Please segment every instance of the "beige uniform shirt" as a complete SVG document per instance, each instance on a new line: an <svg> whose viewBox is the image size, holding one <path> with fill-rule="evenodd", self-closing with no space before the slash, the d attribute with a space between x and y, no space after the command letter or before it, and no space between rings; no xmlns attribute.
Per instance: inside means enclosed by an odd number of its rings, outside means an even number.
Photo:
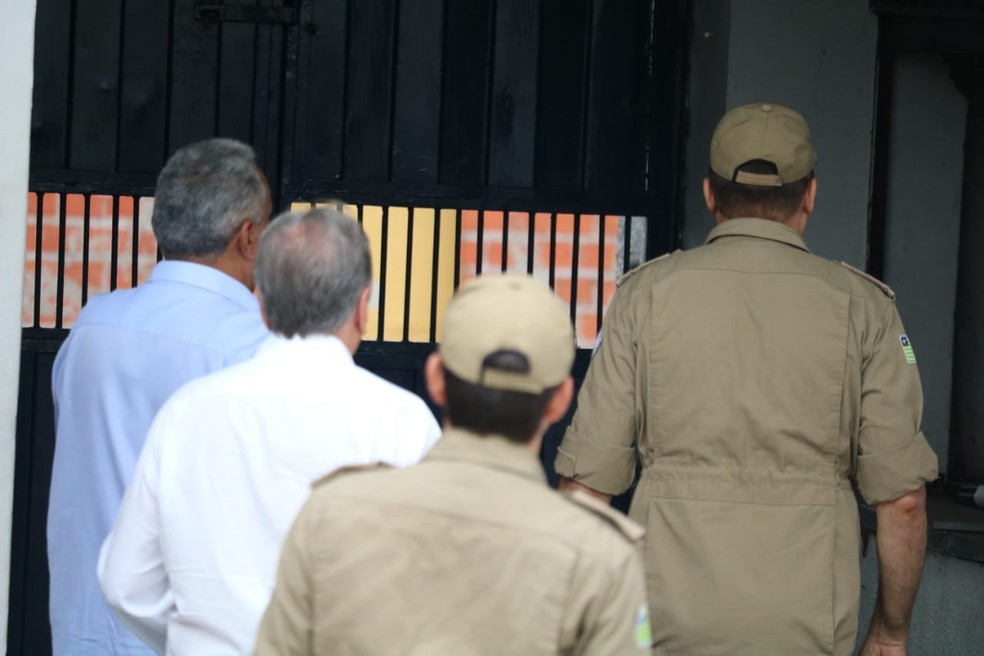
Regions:
<svg viewBox="0 0 984 656"><path fill-rule="evenodd" d="M407 469L385 469L334 476L317 486L284 545L275 593L261 625L256 654L278 656L299 654L364 655L415 654L423 656L602 654L608 655L648 653L651 638L639 546L643 529L594 500L575 503L548 488L539 460L527 448L497 437L479 437L454 429L448 431L420 464Z"/></svg>
<svg viewBox="0 0 984 656"><path fill-rule="evenodd" d="M810 254L798 234L781 224L759 219L735 219L716 226L703 247L654 260L623 279L606 317L602 340L578 397L578 409L557 456L556 472L605 493L619 494L633 483L638 458L642 472L629 515L648 527L644 554L657 654L851 654L856 637L859 588L859 528L852 478L870 504L896 499L937 476L936 458L920 431L922 396L917 367L890 290L857 271Z"/></svg>

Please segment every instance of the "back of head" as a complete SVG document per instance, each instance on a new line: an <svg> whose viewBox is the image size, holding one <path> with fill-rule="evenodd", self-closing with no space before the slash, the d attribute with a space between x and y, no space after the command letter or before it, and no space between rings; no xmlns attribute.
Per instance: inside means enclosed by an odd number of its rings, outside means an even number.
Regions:
<svg viewBox="0 0 984 656"><path fill-rule="evenodd" d="M568 309L547 286L527 276L505 274L480 277L461 287L449 305L444 320L443 340L438 349L444 367L447 398L447 415L452 425L480 434L497 434L518 442L526 442L535 436L546 407L558 386L569 377L575 350L575 340Z"/></svg>
<svg viewBox="0 0 984 656"><path fill-rule="evenodd" d="M152 227L162 253L169 259L218 256L226 249L240 225L247 219L261 224L268 218L270 194L266 180L257 166L254 153L248 145L229 139L215 138L185 146L172 155L158 177L152 219Z"/></svg>
<svg viewBox="0 0 984 656"><path fill-rule="evenodd" d="M313 209L305 213L285 213L275 218L263 234L256 261L255 278L270 329L274 332L287 337L335 333L355 311L360 294L371 284L371 259L368 241L360 225L353 219L337 211L325 209Z"/></svg>
<svg viewBox="0 0 984 656"><path fill-rule="evenodd" d="M751 104L732 109L719 122L712 137L710 153L710 184L720 213L726 218L763 218L783 222L796 213L813 176L816 158L808 125L800 114L786 107L768 104Z"/></svg>

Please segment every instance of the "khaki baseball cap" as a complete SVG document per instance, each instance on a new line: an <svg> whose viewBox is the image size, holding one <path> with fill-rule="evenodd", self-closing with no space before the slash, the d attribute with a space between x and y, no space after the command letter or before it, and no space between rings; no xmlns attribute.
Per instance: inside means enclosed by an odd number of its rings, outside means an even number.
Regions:
<svg viewBox="0 0 984 656"><path fill-rule="evenodd" d="M732 109L722 117L712 136L710 152L710 168L718 175L728 180L746 185L779 187L784 184L797 181L809 175L815 168L816 154L811 142L810 129L802 115L789 108L772 104L749 104ZM777 169L777 174L759 174L736 170L742 165L752 160L763 160L773 163Z"/></svg>
<svg viewBox="0 0 984 656"><path fill-rule="evenodd" d="M459 378L471 383L490 388L536 394L562 383L570 373L575 351L575 339L567 307L546 285L526 275L504 274L482 276L462 286L449 303L443 322L443 340L438 348L444 367ZM499 352L508 352L509 370L489 365L488 357Z"/></svg>

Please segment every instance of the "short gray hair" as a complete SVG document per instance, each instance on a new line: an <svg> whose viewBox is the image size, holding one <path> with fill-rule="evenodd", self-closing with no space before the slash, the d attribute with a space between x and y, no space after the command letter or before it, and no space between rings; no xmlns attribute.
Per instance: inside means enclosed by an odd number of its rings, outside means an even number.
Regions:
<svg viewBox="0 0 984 656"><path fill-rule="evenodd" d="M268 217L269 188L262 173L257 166L254 152L248 145L229 139L215 138L185 146L172 155L158 177L152 217L152 227L162 253L168 258L205 257L221 254L228 246L240 225L246 220L262 224Z"/></svg>
<svg viewBox="0 0 984 656"><path fill-rule="evenodd" d="M271 331L287 337L335 333L355 311L360 294L371 285L372 278L370 250L366 235L357 221L337 211L320 208L303 213L285 213L275 218L262 236L256 262L255 277Z"/></svg>

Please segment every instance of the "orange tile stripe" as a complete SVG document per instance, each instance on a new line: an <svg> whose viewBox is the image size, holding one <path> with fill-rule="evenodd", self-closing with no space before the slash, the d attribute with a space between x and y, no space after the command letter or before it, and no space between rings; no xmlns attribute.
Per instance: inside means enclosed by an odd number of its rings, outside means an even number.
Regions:
<svg viewBox="0 0 984 656"><path fill-rule="evenodd" d="M405 331L410 342L430 342L432 290L437 286L436 333L439 341L442 314L452 293L456 265L462 283L476 276L480 260L483 273L503 270L522 272L532 269L534 277L548 282L551 257L551 221L554 225L554 289L565 302L571 303L572 276L576 275L575 325L579 345L586 348L594 343L597 333L598 293L602 294L603 312L614 295L620 227L628 224L627 217L612 215L581 215L577 243L578 270L573 272L575 215L563 214L462 210L460 251L455 259L454 246L456 211L421 208L389 207L388 212L386 287L382 340L402 341ZM39 194L29 193L27 244L22 320L24 326L54 327L57 307L60 202L65 201L65 286L62 305L63 327L71 327L81 307L83 268L84 220L84 196L77 194L43 194L40 262L36 262ZM145 281L156 260L156 243L150 225L153 198L91 196L88 241L88 296L109 291L110 287L114 203L118 203L117 262L116 288L128 288L132 281L134 202L140 202L137 260L137 282ZM375 339L379 332L379 289L383 207L364 206L361 218L373 250L375 287L367 339ZM40 316L34 317L36 270L41 272ZM438 271L433 271L435 237L438 245ZM410 242L410 286L406 285L408 246ZM345 205L345 212L356 218L357 206ZM604 272L600 291L598 278L599 261ZM478 253L480 222L482 226L482 253ZM311 204L297 202L293 209L306 209ZM529 261L532 220L533 262ZM406 330L403 324L405 314L411 320Z"/></svg>

